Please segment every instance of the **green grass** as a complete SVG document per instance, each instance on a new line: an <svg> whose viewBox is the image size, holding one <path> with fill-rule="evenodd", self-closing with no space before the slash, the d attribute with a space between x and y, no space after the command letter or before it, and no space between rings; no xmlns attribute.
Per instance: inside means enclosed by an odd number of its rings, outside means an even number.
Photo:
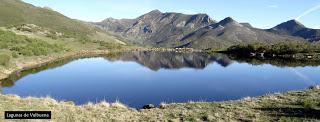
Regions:
<svg viewBox="0 0 320 122"><path fill-rule="evenodd" d="M0 65L4 66L8 66L10 62L11 58L12 57L8 54L1 54L0 52Z"/></svg>
<svg viewBox="0 0 320 122"><path fill-rule="evenodd" d="M16 30L13 31L13 32L6 29L0 29L0 50L2 50L7 52L11 54L13 58L24 57L49 55L50 54L65 52L83 50L112 50L121 49L124 47L129 47L118 43L116 43L100 40L93 40L86 38L82 38L78 40L71 39L71 40L67 38L60 38L56 39L42 35L38 35L33 33L29 33L25 35L18 35L15 33L20 33L22 32L16 32ZM24 32L23 31L22 34L24 34Z"/></svg>
<svg viewBox="0 0 320 122"><path fill-rule="evenodd" d="M53 53L61 52L66 50L64 47L64 46L57 44L51 44L45 41L39 39L31 38L25 36L17 35L15 33L7 31L0 30L0 49L10 51L13 55L15 57L19 57L19 55L26 56L34 56L47 55Z"/></svg>
<svg viewBox="0 0 320 122"><path fill-rule="evenodd" d="M36 7L30 4L23 3L22 1L18 0L2 0L0 4L0 16L2 16L0 20L0 26L8 26L24 24L35 24L39 26L52 29L59 32L64 32L65 36L72 37L82 37L88 35L86 34L94 33L95 29L90 27L89 26L75 20L73 20L57 12L48 9Z"/></svg>
<svg viewBox="0 0 320 122"><path fill-rule="evenodd" d="M42 62L47 62L46 58L53 60L57 58L66 56L79 53L77 52L82 52L81 55L86 55L83 52L99 53L103 52L107 53L109 51L116 51L120 50L124 48L133 48L132 46L128 45L101 40L93 40L86 38L82 41L79 41L79 39L63 38L57 38L57 39L49 37L48 36L32 32L23 32L13 29L7 29L0 26L0 50L1 54L0 61L0 79L6 78L12 73L23 68L30 67L37 65Z"/></svg>
<svg viewBox="0 0 320 122"><path fill-rule="evenodd" d="M16 27L25 24L34 24L42 28L53 32L57 32L62 33L64 38L74 38L78 40L85 38L90 39L97 39L105 41L114 42L120 42L117 38L107 33L102 30L80 21L69 18L57 12L50 9L38 7L32 5L24 2L20 0L1 0L0 5L0 27L9 27L7 28ZM47 35L55 39L57 38L52 34ZM31 31L33 30L28 30Z"/></svg>
<svg viewBox="0 0 320 122"><path fill-rule="evenodd" d="M317 109L315 108L320 107L320 98L305 98L303 101L303 107L307 109Z"/></svg>

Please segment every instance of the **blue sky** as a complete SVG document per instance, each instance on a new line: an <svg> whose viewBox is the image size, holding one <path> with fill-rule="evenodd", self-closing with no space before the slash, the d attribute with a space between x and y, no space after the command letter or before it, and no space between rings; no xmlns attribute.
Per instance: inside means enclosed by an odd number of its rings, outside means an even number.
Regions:
<svg viewBox="0 0 320 122"><path fill-rule="evenodd" d="M261 28L269 28L287 20L294 19L298 17L300 22L311 28L320 28L320 0L22 0L36 6L49 7L71 18L87 21L100 21L108 17L119 18L135 18L154 9L158 9L163 12L179 12L188 14L203 13L209 14L213 19L218 21L229 16L240 22L250 22L253 26Z"/></svg>

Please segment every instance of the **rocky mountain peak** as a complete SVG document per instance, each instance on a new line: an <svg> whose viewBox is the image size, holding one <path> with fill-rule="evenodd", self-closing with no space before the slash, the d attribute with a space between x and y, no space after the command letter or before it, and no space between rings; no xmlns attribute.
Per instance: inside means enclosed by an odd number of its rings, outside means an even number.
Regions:
<svg viewBox="0 0 320 122"><path fill-rule="evenodd" d="M103 20L102 22L113 22L118 20L111 17L108 18Z"/></svg>
<svg viewBox="0 0 320 122"><path fill-rule="evenodd" d="M140 18L144 18L153 17L157 17L162 15L163 13L157 9L155 10L153 10L139 17Z"/></svg>
<svg viewBox="0 0 320 122"><path fill-rule="evenodd" d="M214 22L210 17L209 15L205 14L197 14L194 16L199 16L197 17L201 18L201 23L213 23Z"/></svg>
<svg viewBox="0 0 320 122"><path fill-rule="evenodd" d="M253 27L250 23L245 22L243 23L239 23L246 27L250 28L254 28Z"/></svg>
<svg viewBox="0 0 320 122"><path fill-rule="evenodd" d="M219 22L220 25L225 25L231 23L240 24L232 18L230 17L228 17L224 19Z"/></svg>
<svg viewBox="0 0 320 122"><path fill-rule="evenodd" d="M282 23L272 28L267 30L267 31L275 33L275 34L286 35L298 37L301 37L311 42L315 41L319 41L320 34L320 30L316 29L308 28L303 25L303 24L296 20L289 20L289 21Z"/></svg>
<svg viewBox="0 0 320 122"><path fill-rule="evenodd" d="M274 29L280 29L292 31L297 31L301 29L306 28L305 26L296 20L289 20L289 21L282 23L273 28Z"/></svg>
<svg viewBox="0 0 320 122"><path fill-rule="evenodd" d="M289 23L290 24L291 23L293 25L297 25L305 27L304 26L304 25L298 21L294 19L292 20L290 20L285 23Z"/></svg>
<svg viewBox="0 0 320 122"><path fill-rule="evenodd" d="M156 9L149 12L150 13L162 13L160 10Z"/></svg>

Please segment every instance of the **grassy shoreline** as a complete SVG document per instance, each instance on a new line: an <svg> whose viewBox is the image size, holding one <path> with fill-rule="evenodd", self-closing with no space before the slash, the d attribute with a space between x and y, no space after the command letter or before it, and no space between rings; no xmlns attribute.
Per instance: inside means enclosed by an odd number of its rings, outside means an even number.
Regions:
<svg viewBox="0 0 320 122"><path fill-rule="evenodd" d="M0 95L0 120L4 118L3 113L5 111L14 111L47 110L52 111L52 120L55 121L319 121L320 117L320 92L320 88L314 88L314 89L295 91L291 91L284 93L277 93L259 97L251 98L249 97L239 100L220 102L197 102L181 103L163 104L162 108L146 109L141 109L139 110L128 107L120 103L113 103L101 102L96 104L90 103L80 106L75 106L74 103L70 102L57 101L51 98L36 98L30 97L24 98L14 95Z"/></svg>
<svg viewBox="0 0 320 122"><path fill-rule="evenodd" d="M18 72L34 68L37 68L47 64L53 63L62 60L70 58L79 58L83 57L92 56L106 55L112 52L116 52L137 51L150 51L165 52L163 51L170 52L201 52L201 50L197 50L179 49L156 48L144 48L138 47L140 48L134 47L125 47L127 48L117 49L96 50L78 50L60 53L56 53L46 56L22 57L25 59L10 61L14 63L13 65L6 67L0 67L0 82L5 79L9 77L10 75L15 73Z"/></svg>
<svg viewBox="0 0 320 122"><path fill-rule="evenodd" d="M218 52L231 55L235 55L241 57L252 58L281 58L294 59L301 60L305 59L312 60L319 60L320 58L320 46L319 44L301 43L288 43L268 44L262 44L256 43L258 44L243 44L232 46L224 50L215 51L211 50L209 50L209 54L211 52Z"/></svg>
<svg viewBox="0 0 320 122"><path fill-rule="evenodd" d="M13 61L15 65L3 68L0 69L0 80L3 80L7 78L12 74L16 72L20 72L21 71L30 69L40 67L47 64L52 63L68 58L77 58L86 56L90 56L107 54L111 51L107 50L92 50L94 51L86 50L79 50L81 51L67 52L63 54L54 54L47 56L43 56L31 57L29 60L27 59L23 61Z"/></svg>

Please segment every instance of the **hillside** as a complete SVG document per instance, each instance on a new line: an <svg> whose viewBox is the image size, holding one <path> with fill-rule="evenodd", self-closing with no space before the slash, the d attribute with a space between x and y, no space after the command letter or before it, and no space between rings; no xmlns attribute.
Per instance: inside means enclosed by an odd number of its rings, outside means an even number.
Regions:
<svg viewBox="0 0 320 122"><path fill-rule="evenodd" d="M219 22L215 21L205 14L186 15L181 13L163 13L158 10L154 10L135 19L124 19L116 20L118 19L109 18L101 22L95 23L91 23L109 32L116 33L128 38L131 42L136 44L147 45L155 47L188 47L200 49L214 48L217 49L222 48L226 48L230 46L242 43L254 43L258 42L263 43L276 43L290 41L306 41L299 37L294 37L291 35L271 33L262 29L258 29L253 27L248 23L239 23L231 18L229 17Z"/></svg>
<svg viewBox="0 0 320 122"><path fill-rule="evenodd" d="M144 45L148 45L160 47L175 47L180 45L180 42L178 41L191 32L198 29L211 24L216 23L209 16L205 14L187 15L179 13L163 13L158 10L154 10L150 12L139 17L135 19L121 19L119 20L110 18L98 23L92 23L106 30L120 34L130 39L134 43Z"/></svg>
<svg viewBox="0 0 320 122"><path fill-rule="evenodd" d="M270 33L263 30L258 29L254 28L247 24L241 24L236 21L230 17L228 17L223 20L219 22L205 27L197 30L195 32L191 33L183 38L184 39L180 40L186 44L181 47L203 48L205 49L208 48L223 48L228 47L232 45L238 44L259 43L269 43L290 42L297 41L302 39Z"/></svg>
<svg viewBox="0 0 320 122"><path fill-rule="evenodd" d="M63 34L63 37L67 38L88 39L98 36L102 38L96 38L108 41L114 41L117 39L107 34L103 31L77 20L71 19L59 13L48 8L42 8L34 6L30 4L25 3L20 0L1 0L0 5L0 26L4 27L17 26L24 24L33 24L47 29L51 31L59 32Z"/></svg>
<svg viewBox="0 0 320 122"><path fill-rule="evenodd" d="M272 28L267 30L268 31L274 33L283 35L287 35L301 37L311 42L316 42L320 41L320 29L313 29L305 27L304 25L296 20L289 20L289 21L282 23Z"/></svg>
<svg viewBox="0 0 320 122"><path fill-rule="evenodd" d="M12 73L22 69L35 66L44 63L53 61L53 60L74 55L84 55L90 53L96 54L97 53L106 53L110 50L114 50L122 48L125 44L121 41L121 38L112 35L85 22L71 19L59 13L47 8L40 8L23 2L19 0L1 0L0 3L0 73L0 79L7 78Z"/></svg>

